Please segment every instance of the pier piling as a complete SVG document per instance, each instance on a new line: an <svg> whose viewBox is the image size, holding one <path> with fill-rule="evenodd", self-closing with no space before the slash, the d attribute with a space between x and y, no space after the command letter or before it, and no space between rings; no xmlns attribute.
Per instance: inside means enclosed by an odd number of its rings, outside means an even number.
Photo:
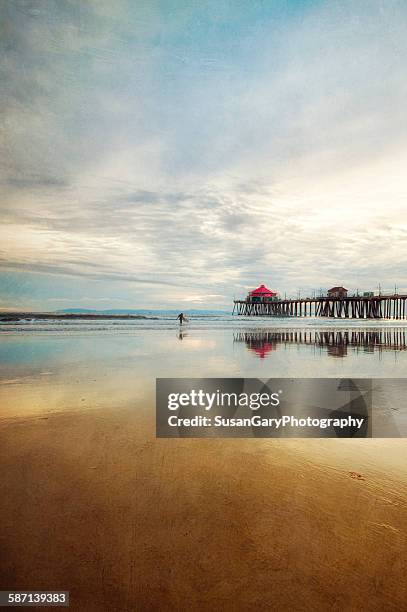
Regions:
<svg viewBox="0 0 407 612"><path fill-rule="evenodd" d="M393 295L389 296L380 296L326 297L295 299L256 299L234 300L233 313L246 316L306 317L352 318L357 319L392 319L401 320L406 319L406 305L407 295Z"/></svg>

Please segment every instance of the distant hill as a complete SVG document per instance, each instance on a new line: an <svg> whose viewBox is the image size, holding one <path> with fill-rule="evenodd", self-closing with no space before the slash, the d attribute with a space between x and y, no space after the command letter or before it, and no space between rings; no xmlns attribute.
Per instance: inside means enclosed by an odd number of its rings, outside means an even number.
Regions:
<svg viewBox="0 0 407 612"><path fill-rule="evenodd" d="M169 309L108 309L104 310L80 308L68 308L66 309L58 310L57 313L76 314L91 314L110 315L157 314L178 314L181 310ZM182 311L188 314L230 314L230 311L216 310L186 309Z"/></svg>

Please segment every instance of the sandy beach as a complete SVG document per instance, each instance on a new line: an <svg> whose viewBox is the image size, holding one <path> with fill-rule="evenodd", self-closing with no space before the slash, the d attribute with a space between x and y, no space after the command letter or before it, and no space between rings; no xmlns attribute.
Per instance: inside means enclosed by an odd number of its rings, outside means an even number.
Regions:
<svg viewBox="0 0 407 612"><path fill-rule="evenodd" d="M242 376L327 376L380 375L384 370L400 376L406 367L407 352L391 339L389 346L366 335L339 358L324 345L308 344L297 334L293 342L279 342L268 352L253 351L253 342L236 341L235 321L195 322L182 337L165 321L137 321L125 324L43 323L6 327L0 346L0 535L1 589L70 590L72 611L217 610L404 610L406 598L407 506L407 445L404 439L155 439L155 378L162 376ZM376 391L377 406L387 406L386 414L403 415L402 395L395 384L393 395ZM279 335L272 329L266 333L267 347ZM255 348L264 340L258 329Z"/></svg>
<svg viewBox="0 0 407 612"><path fill-rule="evenodd" d="M402 467L391 470L382 457L399 450L398 458L407 452L403 441L383 440L381 454L378 441L347 441L344 452L343 441L207 440L155 440L152 408L137 412L130 406L114 410L107 409L49 414L2 420L0 433L2 589L58 589L71 591L71 610L247 610L251 609L320 610L405 610L406 592L406 569L407 486Z"/></svg>

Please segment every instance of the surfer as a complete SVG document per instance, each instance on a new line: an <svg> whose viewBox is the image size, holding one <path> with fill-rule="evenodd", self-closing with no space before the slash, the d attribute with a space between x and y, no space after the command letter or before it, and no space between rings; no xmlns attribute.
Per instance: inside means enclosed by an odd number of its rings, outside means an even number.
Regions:
<svg viewBox="0 0 407 612"><path fill-rule="evenodd" d="M186 323L187 320L184 314L182 312L177 316L177 320L178 318L181 326L185 320Z"/></svg>

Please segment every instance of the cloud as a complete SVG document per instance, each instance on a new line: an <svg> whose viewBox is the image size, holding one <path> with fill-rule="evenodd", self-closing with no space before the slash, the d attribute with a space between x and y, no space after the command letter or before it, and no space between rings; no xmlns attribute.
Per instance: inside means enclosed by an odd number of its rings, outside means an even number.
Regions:
<svg viewBox="0 0 407 612"><path fill-rule="evenodd" d="M112 273L106 270L106 266L99 266L93 262L87 262L85 266L79 267L76 262L70 262L73 264L64 266L60 265L45 264L38 262L29 263L12 261L7 259L2 261L0 258L0 262L3 270L24 271L37 273L78 277L83 277L88 279L106 281L124 281L128 283L138 283L144 285L162 285L177 286L173 282L161 279L157 280L146 278L139 278L129 274ZM92 268L99 268L99 271L92 270Z"/></svg>
<svg viewBox="0 0 407 612"><path fill-rule="evenodd" d="M228 305L234 295L262 281L286 292L340 283L366 287L407 284L405 268L406 124L404 118L407 10L403 3L369 2L313 3L252 3L238 8L235 3L192 5L180 2L172 13L162 3L96 2L6 2L1 7L5 24L2 104L6 137L1 172L1 271L15 273L16 285L24 275L60 278L72 292L72 300L83 298L68 279L87 279L100 285L107 299L115 300L119 290L131 306L173 304L188 298L193 303Z"/></svg>

